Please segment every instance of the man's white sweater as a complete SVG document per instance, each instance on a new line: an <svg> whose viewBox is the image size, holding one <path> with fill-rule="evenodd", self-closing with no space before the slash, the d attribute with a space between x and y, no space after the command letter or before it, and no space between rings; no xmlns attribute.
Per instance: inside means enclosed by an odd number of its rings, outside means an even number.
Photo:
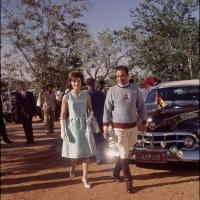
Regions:
<svg viewBox="0 0 200 200"><path fill-rule="evenodd" d="M142 123L146 124L147 114L146 115L146 110L144 102L142 95L138 86L134 84L129 84L129 85L125 87L121 87L118 85L116 85L112 87L108 90L104 107L103 124L105 126L109 126L110 123L112 118L112 126L115 128L121 128L123 129L132 128L136 126L137 117L139 116L142 121Z"/></svg>

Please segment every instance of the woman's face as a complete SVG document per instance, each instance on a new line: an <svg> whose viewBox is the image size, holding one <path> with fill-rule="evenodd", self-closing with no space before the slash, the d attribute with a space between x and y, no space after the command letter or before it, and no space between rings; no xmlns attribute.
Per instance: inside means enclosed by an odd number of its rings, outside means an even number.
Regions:
<svg viewBox="0 0 200 200"><path fill-rule="evenodd" d="M72 88L76 90L81 88L81 80L78 76L77 78L74 78L71 82Z"/></svg>

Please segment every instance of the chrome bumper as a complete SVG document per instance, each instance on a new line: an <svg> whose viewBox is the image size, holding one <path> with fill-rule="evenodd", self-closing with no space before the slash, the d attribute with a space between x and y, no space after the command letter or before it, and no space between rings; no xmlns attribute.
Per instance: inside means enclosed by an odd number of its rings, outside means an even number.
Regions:
<svg viewBox="0 0 200 200"><path fill-rule="evenodd" d="M194 162L199 162L200 160L200 153L199 149L195 150L185 150L179 149L175 146L173 146L169 149L157 149L139 148L135 147L130 151L131 157L130 155L129 159L134 160L135 160L135 156L134 152L137 151L144 151L148 152L149 151L153 151L166 152L167 154L167 161L171 161ZM119 152L117 148L112 148L108 147L106 148L105 148L104 152L107 157L117 157L119 156Z"/></svg>

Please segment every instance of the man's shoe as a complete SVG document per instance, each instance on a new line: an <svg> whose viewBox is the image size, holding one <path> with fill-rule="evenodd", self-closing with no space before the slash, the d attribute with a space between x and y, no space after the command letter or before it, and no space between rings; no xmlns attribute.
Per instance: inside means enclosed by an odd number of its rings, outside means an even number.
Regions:
<svg viewBox="0 0 200 200"><path fill-rule="evenodd" d="M13 142L8 139L8 140L3 141L8 144L15 143Z"/></svg>
<svg viewBox="0 0 200 200"><path fill-rule="evenodd" d="M129 194L133 193L132 179L128 180L130 179L126 180L125 179L126 185L126 189L127 193L131 193Z"/></svg>
<svg viewBox="0 0 200 200"><path fill-rule="evenodd" d="M99 165L103 163L102 161L97 161L92 164L94 165Z"/></svg>

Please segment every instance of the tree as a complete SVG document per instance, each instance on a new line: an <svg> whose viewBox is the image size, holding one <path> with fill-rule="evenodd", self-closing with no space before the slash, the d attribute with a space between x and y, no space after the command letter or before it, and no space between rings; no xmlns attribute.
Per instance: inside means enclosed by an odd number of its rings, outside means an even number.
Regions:
<svg viewBox="0 0 200 200"><path fill-rule="evenodd" d="M91 37L85 38L77 48L78 50L77 55L79 55L84 71L89 77L96 79L101 79L103 80L113 75L114 69L117 65L121 63L126 62L126 57L128 52L128 48L125 41L121 40L120 36L116 32L112 32L108 30L107 31L103 31L97 35L97 40L95 40Z"/></svg>
<svg viewBox="0 0 200 200"><path fill-rule="evenodd" d="M11 45L20 53L22 59L26 61L25 65L30 73L30 77L37 82L40 86L50 82L64 84L66 83L66 78L70 70L78 67L79 58L74 53L74 48L79 41L88 35L87 26L84 24L77 22L78 18L82 17L81 11L89 9L90 5L88 0L66 0L61 3L54 3L50 0L17 0L15 1L3 1L1 9L2 15L2 37L8 40Z"/></svg>
<svg viewBox="0 0 200 200"><path fill-rule="evenodd" d="M24 65L22 60L18 59L18 56L14 53L16 52L11 51L10 53L5 53L2 58L1 63L1 73L2 81L3 79L7 90L14 90L18 88L16 86L19 81L27 81L28 78L27 77L26 69L23 67Z"/></svg>
<svg viewBox="0 0 200 200"><path fill-rule="evenodd" d="M186 79L198 78L199 50L199 43L198 30L199 24L196 18L192 17L192 13L198 8L198 0L144 0L146 1L134 10L131 10L132 26L124 28L124 34L127 34L126 40L130 41L132 47L129 55L131 58L129 65L133 67L138 67L146 71L150 75L156 76L163 80Z"/></svg>

